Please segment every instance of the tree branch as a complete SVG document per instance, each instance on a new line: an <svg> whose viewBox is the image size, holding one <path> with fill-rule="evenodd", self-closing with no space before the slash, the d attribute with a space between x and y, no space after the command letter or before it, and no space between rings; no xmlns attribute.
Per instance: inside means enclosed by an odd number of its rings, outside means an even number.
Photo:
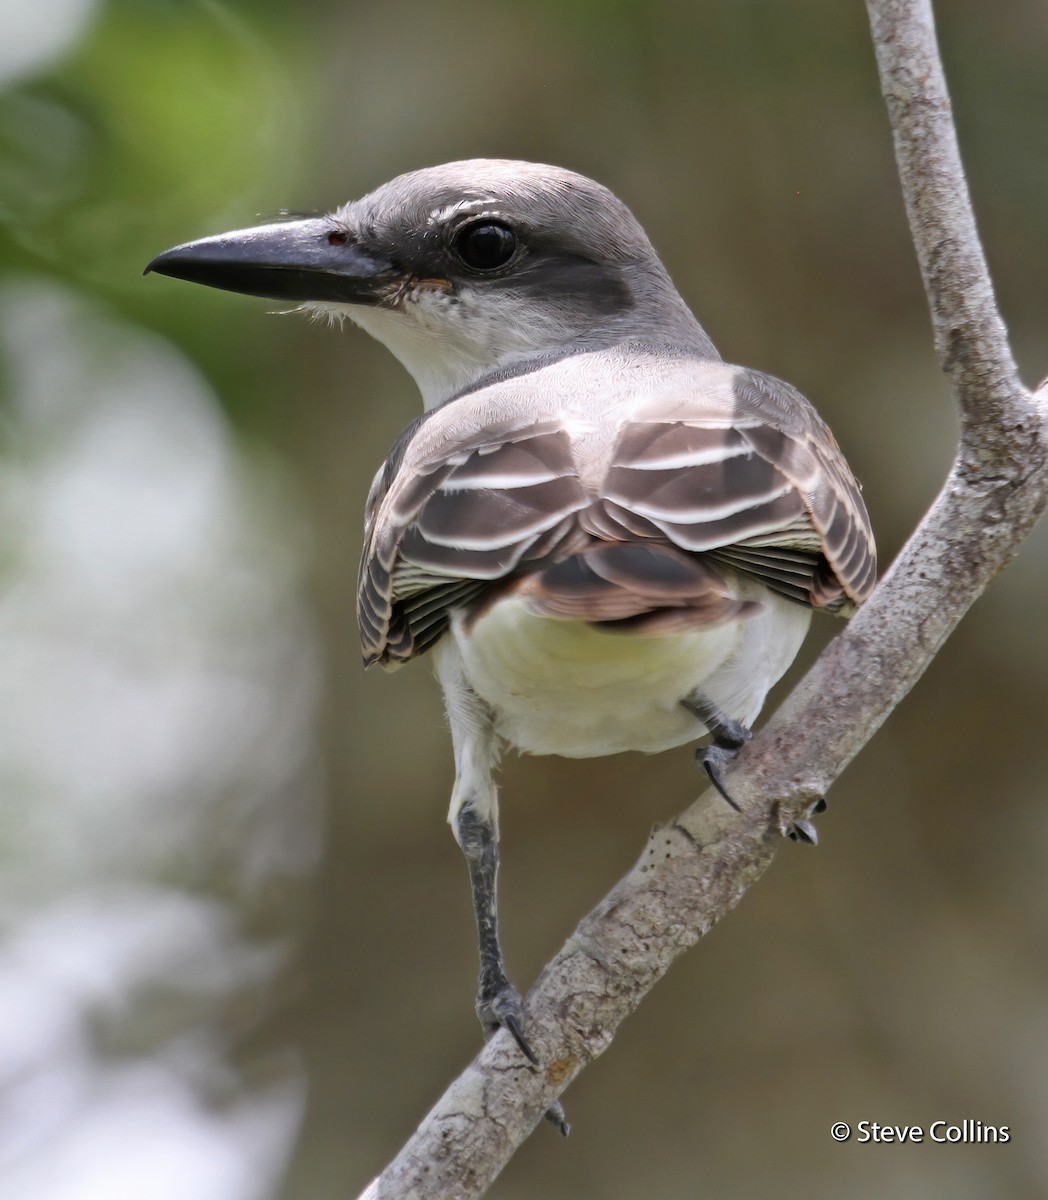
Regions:
<svg viewBox="0 0 1048 1200"><path fill-rule="evenodd" d="M654 831L638 864L584 920L526 998L528 1037L544 1066L533 1071L504 1033L493 1038L431 1111L394 1161L366 1191L362 1200L462 1198L480 1196L571 1080L610 1044L617 1028L680 953L700 939L764 872L790 823L823 794L914 684L968 608L1013 555L1048 503L1048 386L1031 395L1018 379L972 214L928 0L866 0L911 231L928 298L940 362L950 379L962 421L959 452L941 493L873 595L735 763L729 785L744 812L734 814L709 791L666 828Z"/></svg>

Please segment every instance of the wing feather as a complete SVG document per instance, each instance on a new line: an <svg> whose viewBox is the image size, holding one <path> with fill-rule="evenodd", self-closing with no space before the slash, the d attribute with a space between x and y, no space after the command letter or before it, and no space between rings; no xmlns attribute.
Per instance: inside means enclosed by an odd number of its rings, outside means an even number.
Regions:
<svg viewBox="0 0 1048 1200"><path fill-rule="evenodd" d="M380 471L370 502L357 605L365 662L402 660L424 650L445 631L451 609L468 604L534 556L545 558L574 533L571 517L589 502L575 471L568 433L555 422L519 418L489 425L465 442L430 438L436 449L412 455L410 446L401 452L397 472Z"/></svg>
<svg viewBox="0 0 1048 1200"><path fill-rule="evenodd" d="M733 367L734 408L730 420L698 410L694 417L682 415L678 404L667 405L665 417L654 406L619 440L604 494L621 510L645 517L677 547L695 553L705 553L751 575L793 599L847 614L869 594L877 575L873 537L861 492L831 433L806 399L785 383L753 371ZM775 547L793 553L788 580L783 578L783 561L765 556L741 556L740 548Z"/></svg>
<svg viewBox="0 0 1048 1200"><path fill-rule="evenodd" d="M871 591L876 571L872 534L860 490L831 434L807 401L786 384L756 372L710 363L697 373L692 403L682 399L679 388L656 390L586 422L559 416L554 404L536 406L525 390L516 400L458 410L456 401L421 418L407 430L376 477L368 503L358 607L365 662L397 663L428 648L445 632L453 609L475 606L522 576L530 576L529 588L542 590L536 572L548 571L564 610L586 615L586 595L600 593L600 613L617 613L617 572L633 560L618 553L599 558L606 543L661 547L686 557L674 563L646 550L640 557L654 608L679 606L691 580L712 579L709 571L688 572L688 555L754 578L793 601L846 614ZM580 429L618 429L607 450L580 449ZM691 597L695 611L729 612L732 602L719 584L716 601ZM587 568L558 567L582 552L589 556ZM604 456L596 477L592 469L593 455Z"/></svg>

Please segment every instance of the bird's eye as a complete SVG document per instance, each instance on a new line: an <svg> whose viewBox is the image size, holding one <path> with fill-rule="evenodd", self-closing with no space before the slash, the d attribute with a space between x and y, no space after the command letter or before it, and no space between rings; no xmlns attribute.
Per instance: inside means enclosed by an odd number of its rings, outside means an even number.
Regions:
<svg viewBox="0 0 1048 1200"><path fill-rule="evenodd" d="M466 226L455 236L453 248L460 259L470 268L481 271L493 270L507 263L516 251L517 241L512 230L502 223L490 221L480 221Z"/></svg>

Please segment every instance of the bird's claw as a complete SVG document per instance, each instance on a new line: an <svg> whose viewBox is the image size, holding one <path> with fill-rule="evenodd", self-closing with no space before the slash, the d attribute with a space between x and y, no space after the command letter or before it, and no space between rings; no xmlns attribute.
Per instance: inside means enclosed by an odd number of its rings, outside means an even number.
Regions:
<svg viewBox="0 0 1048 1200"><path fill-rule="evenodd" d="M812 845L818 845L818 836L816 828L811 820L811 816L825 812L827 808L827 802L825 797L819 797L811 806L805 816L794 821L786 831L786 836L794 842Z"/></svg>
<svg viewBox="0 0 1048 1200"><path fill-rule="evenodd" d="M716 742L710 745L696 749L696 759L705 770L713 785L725 801L737 812L741 812L740 807L727 790L723 780L723 769L733 761L738 752L739 746L729 746Z"/></svg>
<svg viewBox="0 0 1048 1200"><path fill-rule="evenodd" d="M523 1033L522 1024L522 999L520 993L505 976L501 976L483 985L477 1000L476 1009L487 1041L500 1028L505 1028L513 1038L522 1053L534 1067L539 1067L539 1060ZM571 1129L560 1101L554 1101L545 1112L545 1119L554 1125L565 1138Z"/></svg>
<svg viewBox="0 0 1048 1200"><path fill-rule="evenodd" d="M723 780L723 770L734 760L739 750L752 736L751 729L730 717L698 691L682 699L681 703L685 709L698 719L713 736L713 743L695 750L696 759L705 770L715 788L726 802L737 812L741 812L740 807L727 790Z"/></svg>
<svg viewBox="0 0 1048 1200"><path fill-rule="evenodd" d="M489 1039L499 1028L505 1028L510 1033L520 1050L533 1066L539 1066L539 1061L524 1035L522 1027L522 999L519 992L505 976L490 985L482 987L476 1006L477 1014L484 1030L485 1039Z"/></svg>
<svg viewBox="0 0 1048 1200"><path fill-rule="evenodd" d="M795 842L812 845L818 845L818 835L814 824L806 818L801 818L794 822L786 832L786 837Z"/></svg>
<svg viewBox="0 0 1048 1200"><path fill-rule="evenodd" d="M563 1137L568 1137L571 1127L567 1120L563 1107L559 1101L554 1101L552 1105L547 1109L544 1115L546 1120L555 1125Z"/></svg>

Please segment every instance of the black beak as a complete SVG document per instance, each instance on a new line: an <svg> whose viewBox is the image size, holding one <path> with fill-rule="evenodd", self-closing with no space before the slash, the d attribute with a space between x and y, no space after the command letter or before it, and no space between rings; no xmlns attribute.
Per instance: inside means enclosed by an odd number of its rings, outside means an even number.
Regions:
<svg viewBox="0 0 1048 1200"><path fill-rule="evenodd" d="M161 253L149 263L144 273L154 272L225 290L274 300L326 301L368 305L378 304L400 274L391 263L363 251L348 233L326 218L311 218L249 228L190 242Z"/></svg>

